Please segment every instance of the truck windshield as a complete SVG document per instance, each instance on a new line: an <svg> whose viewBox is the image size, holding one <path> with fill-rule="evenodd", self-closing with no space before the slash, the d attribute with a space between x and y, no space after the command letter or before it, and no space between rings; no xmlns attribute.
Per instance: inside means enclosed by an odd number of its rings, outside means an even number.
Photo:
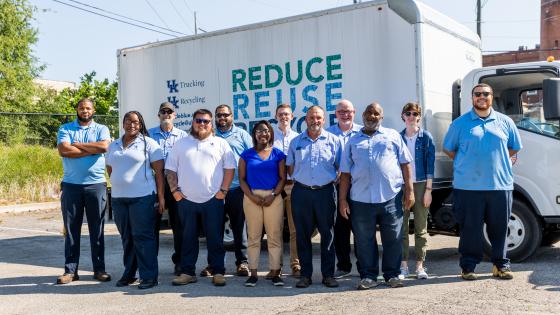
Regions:
<svg viewBox="0 0 560 315"><path fill-rule="evenodd" d="M522 106L522 115L509 115L515 121L518 128L552 137L559 138L560 140L560 132L559 121L548 121L544 119L543 104L543 96L542 89L536 89L530 90L523 91L520 95L520 103Z"/></svg>

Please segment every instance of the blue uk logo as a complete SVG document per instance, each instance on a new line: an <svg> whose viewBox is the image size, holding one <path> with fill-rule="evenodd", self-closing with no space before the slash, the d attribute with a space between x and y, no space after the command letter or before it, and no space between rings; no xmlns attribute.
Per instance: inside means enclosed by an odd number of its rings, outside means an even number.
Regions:
<svg viewBox="0 0 560 315"><path fill-rule="evenodd" d="M175 108L179 108L179 106L177 105L179 101L178 100L176 96L168 96L167 98L168 102L172 103Z"/></svg>
<svg viewBox="0 0 560 315"><path fill-rule="evenodd" d="M176 80L167 80L167 86L169 90L169 93L178 93L178 83L177 85Z"/></svg>

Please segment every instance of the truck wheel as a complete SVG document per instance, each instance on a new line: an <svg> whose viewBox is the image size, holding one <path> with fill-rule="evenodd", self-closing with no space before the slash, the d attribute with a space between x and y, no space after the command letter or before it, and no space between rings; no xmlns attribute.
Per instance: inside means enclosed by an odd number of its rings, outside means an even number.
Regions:
<svg viewBox="0 0 560 315"><path fill-rule="evenodd" d="M551 246L560 241L560 231L555 231L551 232L548 232L543 235L541 245L544 246Z"/></svg>
<svg viewBox="0 0 560 315"><path fill-rule="evenodd" d="M528 206L523 203L514 199L512 207L512 211L508 225L507 238L506 236L507 257L511 259L514 262L520 262L526 259L532 255L541 243L542 236L541 229L541 225L538 219ZM483 230L484 232L484 251L487 256L491 258L491 247L485 225Z"/></svg>

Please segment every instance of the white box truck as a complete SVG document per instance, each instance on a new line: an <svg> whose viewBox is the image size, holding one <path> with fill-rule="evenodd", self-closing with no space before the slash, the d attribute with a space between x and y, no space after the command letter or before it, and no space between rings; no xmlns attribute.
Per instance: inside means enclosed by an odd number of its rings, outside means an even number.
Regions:
<svg viewBox="0 0 560 315"><path fill-rule="evenodd" d="M214 109L218 104L228 104L232 107L236 124L249 130L255 122L264 119L274 122L275 107L281 103L291 104L294 113L293 130L305 130L304 114L310 105L321 105L327 112L327 126L336 123L334 113L337 102L342 98L351 100L356 107L358 123L365 105L377 100L385 109L384 126L401 130L404 126L400 116L401 107L408 101L417 101L424 108L423 126L433 134L436 142L436 165L433 202L429 224L430 233L458 235L458 227L453 217L451 197L452 162L441 150L441 144L451 120L471 109L471 88L478 82L490 83L496 92L494 108L514 118L521 130L524 146L514 166L515 178L514 206L508 233L509 256L517 262L529 257L542 242L551 243L560 238L560 139L558 120L560 62L546 62L481 68L480 38L466 27L420 2L412 0L378 0L281 19L118 50L119 104L120 117L129 110L139 110L144 116L149 127L157 125L157 107L163 100L173 103L178 114L176 126L187 131L190 127L192 114L198 108Z"/></svg>

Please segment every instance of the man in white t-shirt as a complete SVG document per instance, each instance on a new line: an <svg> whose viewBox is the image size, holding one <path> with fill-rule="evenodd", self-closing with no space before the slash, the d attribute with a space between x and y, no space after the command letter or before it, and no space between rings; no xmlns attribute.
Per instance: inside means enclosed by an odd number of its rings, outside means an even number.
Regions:
<svg viewBox="0 0 560 315"><path fill-rule="evenodd" d="M178 204L178 213L181 224L183 240L181 254L181 274L172 281L173 285L185 285L197 281L195 270L199 251L198 234L199 228L198 223L200 218L206 234L209 266L213 272L213 284L217 286L225 286L224 274L225 270L224 263L225 252L223 247L222 234L224 211L224 200L234 176L235 164L235 157L228 143L223 139L214 136L212 124L212 113L204 109L198 109L193 115L192 125L190 135L176 142L166 161L167 179L172 193Z"/></svg>

